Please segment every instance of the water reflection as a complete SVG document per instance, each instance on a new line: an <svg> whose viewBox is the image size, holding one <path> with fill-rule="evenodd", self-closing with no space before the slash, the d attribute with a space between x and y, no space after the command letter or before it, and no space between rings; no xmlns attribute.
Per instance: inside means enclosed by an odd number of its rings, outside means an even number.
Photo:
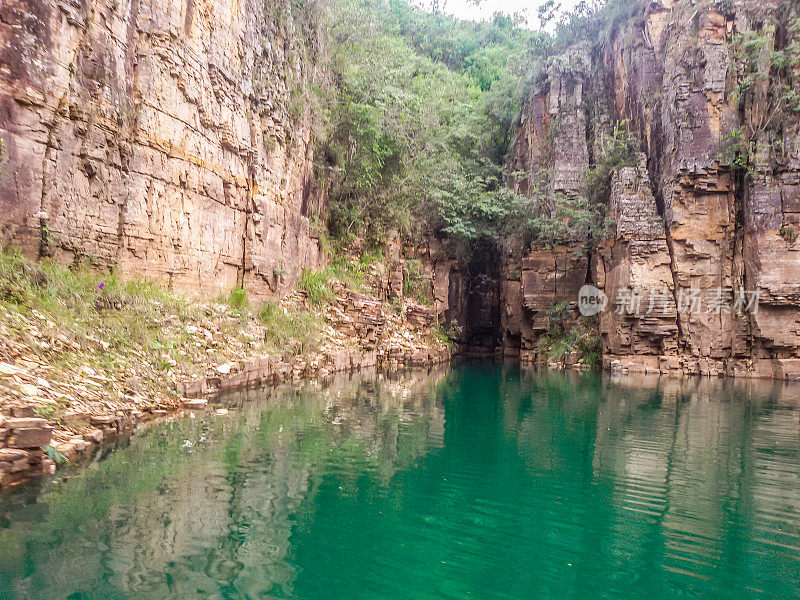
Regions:
<svg viewBox="0 0 800 600"><path fill-rule="evenodd" d="M506 418L506 427L516 433L520 454L534 478L554 470L555 505L572 493L585 496L583 505L570 505L570 513L594 544L590 563L581 566L603 584L586 586L604 597L624 597L643 579L642 593L659 596L658 589L701 597L748 597L752 593L767 593L767 597L800 597L800 392L797 385L783 382L630 376L622 378L576 376L530 372L519 378L512 372L500 395L522 398ZM564 521L560 515L543 514L544 520L557 525Z"/></svg>
<svg viewBox="0 0 800 600"><path fill-rule="evenodd" d="M179 419L155 428L68 481L0 497L0 596L4 598L196 598L401 599L482 598L794 598L800 587L800 388L785 383L696 379L674 380L544 372L473 365L442 372L405 374L394 379L369 374L229 397L223 400L227 415Z"/></svg>
<svg viewBox="0 0 800 600"><path fill-rule="evenodd" d="M308 517L320 473L337 478L344 494L356 478L368 475L384 485L398 469L408 468L416 459L442 444L445 417L435 391L443 372L407 374L396 380L371 374L341 376L325 384L307 383L299 389L284 387L241 394L221 399L228 415L187 418L153 428L125 449L44 495L38 504L24 492L4 498L6 506L15 508L6 521L11 528L0 532L2 558L0 592L4 598L262 598L291 596L295 569L286 561L293 522ZM36 522L41 516L41 501L47 506L47 514L31 532L27 516Z"/></svg>

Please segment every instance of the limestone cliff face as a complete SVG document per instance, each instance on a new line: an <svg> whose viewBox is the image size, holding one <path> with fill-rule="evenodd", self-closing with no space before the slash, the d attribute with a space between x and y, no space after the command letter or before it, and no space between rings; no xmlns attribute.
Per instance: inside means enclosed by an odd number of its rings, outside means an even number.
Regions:
<svg viewBox="0 0 800 600"><path fill-rule="evenodd" d="M575 194L575 182L598 157L598 148L611 123L627 119L640 139L642 156L639 166L625 167L614 174L608 210L615 223L613 234L599 244L586 261L576 260L564 250L534 250L520 260L510 260L504 272L504 332L506 353L534 359L536 338L547 326L544 310L557 301L574 301L582 283L594 282L613 299L622 288L639 290L644 315L615 314L613 306L600 317L605 365L629 370L787 377L800 377L800 248L793 234L800 219L800 115L781 104L780 96L797 85L798 65L776 68L774 57L797 38L791 24L797 16L797 6L788 1L704 2L657 0L645 3L635 17L619 27L601 52L577 47L553 62L545 80L528 98L522 111L520 132L511 158L514 170L547 177L553 189ZM706 294L721 287L727 295L741 288L760 292L758 312L689 310L687 290L697 289ZM746 169L721 158L735 137L740 135L750 159ZM665 300L650 303L649 290L658 290ZM742 41L757 38L759 42L742 51Z"/></svg>
<svg viewBox="0 0 800 600"><path fill-rule="evenodd" d="M311 117L301 95L315 69L313 57L319 49L314 26L286 0L6 0L0 9L0 133L9 154L0 179L0 230L30 256L53 256L65 261L86 258L101 265L115 265L122 274L154 278L176 289L221 293L243 283L255 295L275 293L292 286L302 267L316 267L320 248L308 220L322 210L312 173Z"/></svg>

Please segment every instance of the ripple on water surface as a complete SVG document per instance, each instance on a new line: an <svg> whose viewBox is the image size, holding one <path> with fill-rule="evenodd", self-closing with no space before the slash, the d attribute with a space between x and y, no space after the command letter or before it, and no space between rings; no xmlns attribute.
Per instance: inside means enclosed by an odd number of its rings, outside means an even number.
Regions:
<svg viewBox="0 0 800 600"><path fill-rule="evenodd" d="M780 383L695 380L609 379L596 374L570 375L474 365L449 370L379 378L368 375L341 378L329 383L261 390L220 400L232 409L224 416L203 415L158 425L78 473L4 493L0 498L0 597L12 599L239 599L294 598L303 600L615 598L800 598L800 388Z"/></svg>

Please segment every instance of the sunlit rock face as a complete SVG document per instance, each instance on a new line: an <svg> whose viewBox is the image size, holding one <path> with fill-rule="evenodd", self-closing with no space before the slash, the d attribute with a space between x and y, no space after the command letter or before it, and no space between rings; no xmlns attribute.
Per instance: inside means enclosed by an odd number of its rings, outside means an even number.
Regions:
<svg viewBox="0 0 800 600"><path fill-rule="evenodd" d="M269 294L294 284L301 267L314 268L319 261L319 248L308 219L321 210L311 170L311 114L297 96L312 76L318 41L309 17L283 1L149 0L9 0L0 9L0 133L9 155L0 180L0 226L3 235L32 256L52 256L67 262L85 258L99 264L116 266L123 275L147 276L179 289L215 293L245 282L254 294ZM312 60L299 61L301 47Z"/></svg>
<svg viewBox="0 0 800 600"><path fill-rule="evenodd" d="M639 139L642 161L615 174L608 209L616 225L589 257L589 273L581 262L556 264L559 249L548 250L552 285L539 285L543 250L536 248L526 256L511 258L504 272L506 353L534 360L536 339L547 326L542 307L576 298L578 282L592 282L609 294L624 286L665 289L676 297L660 313L630 317L606 315L600 319L606 366L641 371L742 375L793 378L800 376L800 295L798 284L800 247L794 238L800 218L800 120L795 113L773 118L774 98L781 93L787 76L762 64L769 77L760 79L743 95L741 85L753 65L742 59L737 40L755 36L765 41L762 55L749 61L768 60L794 40L786 24L798 15L796 4L784 1L709 3L661 2L645 2L635 16L619 26L600 50L573 49L552 63L524 103L519 134L510 159L514 171L527 173L528 180L544 177L553 190L576 194L578 174L601 159L601 144L612 123L626 120ZM759 291L758 312L680 311L678 297L682 288ZM723 158L733 135L739 132L749 141L749 169L735 169ZM527 191L526 179L515 178L518 190ZM796 65L788 79L797 78Z"/></svg>

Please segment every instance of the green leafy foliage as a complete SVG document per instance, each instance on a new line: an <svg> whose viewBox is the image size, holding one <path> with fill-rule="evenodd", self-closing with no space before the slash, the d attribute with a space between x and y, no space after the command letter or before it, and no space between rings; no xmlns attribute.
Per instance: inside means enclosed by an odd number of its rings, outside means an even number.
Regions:
<svg viewBox="0 0 800 600"><path fill-rule="evenodd" d="M359 236L378 243L395 231L415 231L424 227L471 239L484 234L486 222L497 221L493 206L502 187L502 164L510 142L524 89L521 70L530 41L539 35L520 28L512 19L499 16L491 23L471 23L415 9L403 0L334 0L331 13L332 59L337 85L329 113L329 135L321 141L319 172L328 175L331 201L328 226L332 236L349 242Z"/></svg>
<svg viewBox="0 0 800 600"><path fill-rule="evenodd" d="M66 456L60 451L53 447L49 445L42 446L42 448L49 458L59 465L66 465L69 461Z"/></svg>
<svg viewBox="0 0 800 600"><path fill-rule="evenodd" d="M325 271L320 271L316 272L308 269L303 269L299 283L299 288L307 292L310 303L317 306L322 305L328 302L332 299L332 293L329 280L329 273Z"/></svg>
<svg viewBox="0 0 800 600"><path fill-rule="evenodd" d="M608 43L621 24L625 22L638 13L643 12L645 3L638 0L581 0L567 12L563 13L556 23L555 33L551 47L553 53L559 53L572 44L580 42L588 42L594 46L598 47Z"/></svg>
<svg viewBox="0 0 800 600"><path fill-rule="evenodd" d="M570 71L583 59L581 52L558 54L569 43L598 38L598 28L606 35L642 6L637 2L580 3L575 12L559 21L556 36L522 29L514 18L498 14L491 23L466 22L414 8L404 0L331 0L330 25L336 100L330 104L328 137L321 140L319 171L327 175L330 197L328 229L333 238L350 244L360 237L377 244L395 232L435 231L468 248L498 248L510 241L549 246L598 239L609 226L604 212L614 169L635 163L638 141L621 122L603 142L602 155L588 175L584 195L556 195L544 184L546 173L539 174L542 182L526 187L526 195L517 194L505 185L505 158L514 134L522 98L547 70ZM543 17L556 18L555 5L544 8Z"/></svg>
<svg viewBox="0 0 800 600"><path fill-rule="evenodd" d="M453 320L448 323L439 324L435 329L434 334L435 339L445 344L448 348L453 349L463 335L463 327L455 320Z"/></svg>
<svg viewBox="0 0 800 600"><path fill-rule="evenodd" d="M717 159L722 165L727 166L733 169L747 169L748 152L749 152L742 130L736 130L722 136Z"/></svg>
<svg viewBox="0 0 800 600"><path fill-rule="evenodd" d="M731 56L737 67L738 80L734 96L738 101L743 118L743 130L732 132L723 138L721 146L736 146L733 159L722 163L737 169L751 169L755 160L754 151L766 141L771 141L773 153L781 154L780 132L796 123L800 112L800 77L797 72L800 61L800 15L797 7L789 3L785 9L785 13L753 30L734 34L730 41Z"/></svg>
<svg viewBox="0 0 800 600"><path fill-rule="evenodd" d="M427 306L432 305L432 286L431 277L425 273L422 264L419 260L412 259L405 262L404 269L404 295L415 299L419 302Z"/></svg>
<svg viewBox="0 0 800 600"><path fill-rule="evenodd" d="M786 242L791 245L795 243L798 237L797 231L790 225L782 224L779 230L779 233Z"/></svg>
<svg viewBox="0 0 800 600"><path fill-rule="evenodd" d="M592 368L599 367L602 359L602 347L598 332L596 317L591 318L576 316L569 302L555 303L548 311L549 327L547 334L540 338L538 345L540 360L547 362L563 362L571 353L577 353L580 357L580 363Z"/></svg>
<svg viewBox="0 0 800 600"><path fill-rule="evenodd" d="M611 192L611 181L614 171L622 167L636 165L639 147L638 139L629 129L628 121L623 121L614 126L610 134L602 138L600 157L595 167L588 172L586 179L586 195L593 205L606 204Z"/></svg>

